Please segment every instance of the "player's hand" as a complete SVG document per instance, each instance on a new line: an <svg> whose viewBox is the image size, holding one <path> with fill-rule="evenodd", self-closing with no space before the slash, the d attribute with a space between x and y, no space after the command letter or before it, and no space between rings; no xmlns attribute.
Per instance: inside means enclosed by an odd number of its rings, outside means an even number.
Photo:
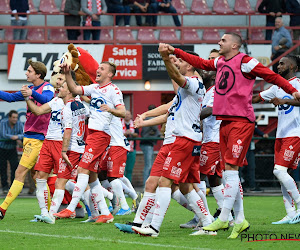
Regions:
<svg viewBox="0 0 300 250"><path fill-rule="evenodd" d="M294 98L295 99L298 101L300 101L300 92L294 92L292 95Z"/></svg>
<svg viewBox="0 0 300 250"><path fill-rule="evenodd" d="M109 112L110 114L112 109L107 105L107 104L103 104L100 106L100 110L104 112Z"/></svg>
<svg viewBox="0 0 300 250"><path fill-rule="evenodd" d="M164 59L169 59L169 54L170 54L168 49L167 44L163 43L159 43L159 47L158 50L163 59L166 58Z"/></svg>
<svg viewBox="0 0 300 250"><path fill-rule="evenodd" d="M17 140L18 138L18 136L17 135L13 135L12 137L11 135L11 140Z"/></svg>
<svg viewBox="0 0 300 250"><path fill-rule="evenodd" d="M142 127L143 122L144 122L141 116L142 115L137 115L137 116L134 121L134 128L138 128Z"/></svg>
<svg viewBox="0 0 300 250"><path fill-rule="evenodd" d="M63 74L69 74L71 70L70 64L69 66L66 62L63 63L58 66L60 67Z"/></svg>
<svg viewBox="0 0 300 250"><path fill-rule="evenodd" d="M30 88L29 89L27 85L23 85L20 91L21 91L22 94L24 98L28 97L32 95L32 90Z"/></svg>
<svg viewBox="0 0 300 250"><path fill-rule="evenodd" d="M263 137L264 138L269 138L269 135L268 134L264 134Z"/></svg>
<svg viewBox="0 0 300 250"><path fill-rule="evenodd" d="M68 163L66 164L72 168L73 168L73 166L68 157L67 153L66 152L62 152L62 157L65 162L66 163Z"/></svg>
<svg viewBox="0 0 300 250"><path fill-rule="evenodd" d="M280 105L285 104L284 100L282 99L280 99L276 97L270 100L270 102L274 104L276 106Z"/></svg>

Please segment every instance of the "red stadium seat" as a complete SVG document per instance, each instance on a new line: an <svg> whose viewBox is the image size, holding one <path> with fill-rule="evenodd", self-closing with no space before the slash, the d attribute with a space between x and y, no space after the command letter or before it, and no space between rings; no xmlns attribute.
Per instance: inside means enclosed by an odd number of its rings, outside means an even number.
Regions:
<svg viewBox="0 0 300 250"><path fill-rule="evenodd" d="M252 9L250 5L249 0L236 0L235 2L234 11L235 11L240 14L252 14L256 12Z"/></svg>
<svg viewBox="0 0 300 250"><path fill-rule="evenodd" d="M56 40L58 41L69 40L67 39L66 30L62 29L61 29L53 29L50 31L49 40L54 40L52 41Z"/></svg>
<svg viewBox="0 0 300 250"><path fill-rule="evenodd" d="M110 31L107 29L101 29L100 38L101 41L106 42L111 42L112 40L112 36L111 38Z"/></svg>
<svg viewBox="0 0 300 250"><path fill-rule="evenodd" d="M254 40L258 41L261 40L265 40L265 36L262 30L260 29L255 29L251 30L251 39Z"/></svg>
<svg viewBox="0 0 300 250"><path fill-rule="evenodd" d="M42 0L40 1L39 10L42 12L54 13L59 12L58 8L56 7L55 2L54 0Z"/></svg>
<svg viewBox="0 0 300 250"><path fill-rule="evenodd" d="M230 8L227 0L215 0L213 4L213 11L219 14L233 14L233 10Z"/></svg>
<svg viewBox="0 0 300 250"><path fill-rule="evenodd" d="M255 6L255 11L258 12L258 8L261 3L263 0L257 0L256 7Z"/></svg>
<svg viewBox="0 0 300 250"><path fill-rule="evenodd" d="M5 32L5 40L9 40L12 41L13 39L13 29L6 29Z"/></svg>
<svg viewBox="0 0 300 250"><path fill-rule="evenodd" d="M190 43L199 42L199 40L200 40L196 29L183 29L182 33L182 37L181 37L185 42L186 43Z"/></svg>
<svg viewBox="0 0 300 250"><path fill-rule="evenodd" d="M175 29L161 29L160 32L159 40L162 41L172 43L180 43L178 37L177 37Z"/></svg>
<svg viewBox="0 0 300 250"><path fill-rule="evenodd" d="M137 41L134 38L132 33L130 29L118 29L116 33L116 38L117 42L121 43L123 42L130 43L134 43Z"/></svg>
<svg viewBox="0 0 300 250"><path fill-rule="evenodd" d="M37 11L37 10L34 5L33 2L33 0L28 0L29 8L30 13L36 13Z"/></svg>
<svg viewBox="0 0 300 250"><path fill-rule="evenodd" d="M228 29L227 28L226 33L228 32L232 32L237 34L241 36L242 40L243 38L241 31L238 29Z"/></svg>
<svg viewBox="0 0 300 250"><path fill-rule="evenodd" d="M66 0L62 0L60 10L61 12L65 12L64 11Z"/></svg>
<svg viewBox="0 0 300 250"><path fill-rule="evenodd" d="M1 0L0 3L0 10L3 12L7 13L11 11L10 7L9 0Z"/></svg>
<svg viewBox="0 0 300 250"><path fill-rule="evenodd" d="M220 41L220 37L221 38L219 33L217 29L207 30L209 29L203 31L203 35L202 40L211 40Z"/></svg>
<svg viewBox="0 0 300 250"><path fill-rule="evenodd" d="M152 43L157 43L157 39L155 37L153 29L143 29L143 28L138 31L138 40L140 41Z"/></svg>
<svg viewBox="0 0 300 250"><path fill-rule="evenodd" d="M206 0L193 0L191 7L191 12L202 14L211 14L212 12L208 7Z"/></svg>
<svg viewBox="0 0 300 250"><path fill-rule="evenodd" d="M27 38L29 41L38 40L44 40L45 36L44 38L44 30L42 29L29 29L28 31Z"/></svg>
<svg viewBox="0 0 300 250"><path fill-rule="evenodd" d="M173 0L172 3L172 4L177 11L177 13L180 13L185 14L189 13L189 10L188 10L184 1L185 0Z"/></svg>

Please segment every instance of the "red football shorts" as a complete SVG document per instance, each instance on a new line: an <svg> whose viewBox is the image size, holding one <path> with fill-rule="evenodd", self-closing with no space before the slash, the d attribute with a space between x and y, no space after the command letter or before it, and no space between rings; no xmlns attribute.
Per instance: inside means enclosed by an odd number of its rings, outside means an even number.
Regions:
<svg viewBox="0 0 300 250"><path fill-rule="evenodd" d="M37 162L34 168L37 171L41 171L50 174L51 170L54 169L53 173L56 174L58 170L60 158L61 158L62 145L62 141L58 141L50 140L45 139L38 157Z"/></svg>
<svg viewBox="0 0 300 250"><path fill-rule="evenodd" d="M162 146L159 151L152 166L151 173L150 171L150 176L155 176L159 177L162 175L163 167L164 164L169 152L171 151L172 144L166 144Z"/></svg>
<svg viewBox="0 0 300 250"><path fill-rule="evenodd" d="M254 132L255 124L253 123L230 121L223 120L220 126L220 144L221 160L222 168L227 163L233 165L242 167L245 164L246 154L250 145L252 137Z"/></svg>
<svg viewBox="0 0 300 250"><path fill-rule="evenodd" d="M208 176L216 174L220 177L222 178L222 173L223 169L221 168L220 159L220 144L215 142L210 142L202 144L200 155L200 173L204 174Z"/></svg>
<svg viewBox="0 0 300 250"><path fill-rule="evenodd" d="M300 138L298 137L290 137L286 138L280 138L275 140L275 161L274 159L275 164L289 168L295 169L297 168L300 157Z"/></svg>
<svg viewBox="0 0 300 250"><path fill-rule="evenodd" d="M89 134L88 134L86 142L85 151L79 164L79 166L83 168L97 173L98 171L98 164L96 164L99 157L104 153L106 149L109 145L111 136L106 133L102 131L89 130Z"/></svg>
<svg viewBox="0 0 300 250"><path fill-rule="evenodd" d="M77 171L78 165L81 159L82 155L83 154L72 151L68 151L67 153L69 160L71 163L73 167L72 169L61 157L57 176L57 178L67 179L71 179L76 180L78 172L77 174Z"/></svg>
<svg viewBox="0 0 300 250"><path fill-rule="evenodd" d="M106 155L101 159L99 168L103 171L107 171L107 177L111 177L120 178L124 176L125 166L126 166L127 154L128 151L124 148L119 146L111 146L108 151Z"/></svg>
<svg viewBox="0 0 300 250"><path fill-rule="evenodd" d="M175 142L171 146L170 151L164 163L163 168L162 176L167 177L165 178L171 179L179 183L184 183L188 180L190 184L198 181L193 179L198 175L199 180L199 157L194 157L199 155L200 147L201 142L196 142L188 139L184 137L176 137Z"/></svg>

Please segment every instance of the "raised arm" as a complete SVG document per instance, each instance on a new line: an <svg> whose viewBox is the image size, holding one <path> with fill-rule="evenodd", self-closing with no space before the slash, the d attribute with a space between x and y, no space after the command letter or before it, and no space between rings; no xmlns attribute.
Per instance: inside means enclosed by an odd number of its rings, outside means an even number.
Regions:
<svg viewBox="0 0 300 250"><path fill-rule="evenodd" d="M168 112L168 110L171 106L173 102L174 101L170 101L169 103L161 105L151 110L149 110L140 115L137 116L141 117L144 121L145 118L150 117L155 117L161 115L162 115Z"/></svg>
<svg viewBox="0 0 300 250"><path fill-rule="evenodd" d="M147 120L139 119L135 119L134 123L134 127L137 128L152 126L158 125L162 124L166 122L168 117L168 113L166 113L166 114L158 116L152 119Z"/></svg>
<svg viewBox="0 0 300 250"><path fill-rule="evenodd" d="M65 74L66 78L67 86L68 84L68 88L72 94L82 95L83 93L82 88L81 86L77 86L72 78L71 74L71 70L70 65L66 64L68 63L64 63L60 65L60 66L62 70L63 74Z"/></svg>
<svg viewBox="0 0 300 250"><path fill-rule="evenodd" d="M24 98L21 92L20 91L13 93L8 93L4 91L0 91L0 99L1 99L5 101L9 102L24 101Z"/></svg>

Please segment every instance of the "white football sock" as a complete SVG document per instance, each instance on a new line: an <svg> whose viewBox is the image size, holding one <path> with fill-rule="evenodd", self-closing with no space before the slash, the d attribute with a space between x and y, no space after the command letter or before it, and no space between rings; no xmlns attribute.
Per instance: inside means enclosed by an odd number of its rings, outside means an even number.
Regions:
<svg viewBox="0 0 300 250"><path fill-rule="evenodd" d="M97 180L89 184L91 189L92 195L94 197L95 201L98 205L98 207L100 211L101 215L109 215L110 213L107 206L102 190L101 185L98 179Z"/></svg>
<svg viewBox="0 0 300 250"><path fill-rule="evenodd" d="M101 185L110 192L114 192L112 191L112 187L109 181L107 179L102 181L101 180Z"/></svg>
<svg viewBox="0 0 300 250"><path fill-rule="evenodd" d="M111 184L114 193L117 197L118 198L122 209L127 210L129 209L129 207L126 200L125 196L123 192L122 183L119 179L115 179L109 183Z"/></svg>
<svg viewBox="0 0 300 250"><path fill-rule="evenodd" d="M102 186L101 186L104 197L109 199L110 200L114 199L113 198L113 193L109 191L105 188Z"/></svg>
<svg viewBox="0 0 300 250"><path fill-rule="evenodd" d="M277 165L275 165L273 172L274 174L280 182L286 189L289 194L295 202L297 205L298 210L300 207L300 196L299 191L296 184L294 180L287 172L287 169L288 168Z"/></svg>
<svg viewBox="0 0 300 250"><path fill-rule="evenodd" d="M188 201L194 212L198 217L202 223L203 226L206 226L212 223L210 216L210 215L206 209L202 200L194 189L192 191L185 195L184 195Z"/></svg>
<svg viewBox="0 0 300 250"><path fill-rule="evenodd" d="M193 211L189 204L189 203L185 197L178 188L177 190L173 192L171 198L172 198L177 201L180 205L187 209L191 211Z"/></svg>
<svg viewBox="0 0 300 250"><path fill-rule="evenodd" d="M60 206L61 206L61 204L63 200L65 192L65 190L59 189L55 189L51 203L51 205L50 209L49 214L52 215L58 211Z"/></svg>
<svg viewBox="0 0 300 250"><path fill-rule="evenodd" d="M294 201L289 194L284 186L281 183L281 190L283 195L283 199L285 207L287 214L290 218L293 218L296 214L296 208L294 202Z"/></svg>
<svg viewBox="0 0 300 250"><path fill-rule="evenodd" d="M142 224L152 207L154 207L155 203L155 201L156 193L154 193L144 192L144 195L141 201L137 211L133 222L136 223Z"/></svg>
<svg viewBox="0 0 300 250"><path fill-rule="evenodd" d="M155 209L153 213L153 217L152 219L151 226L155 228L155 229L159 231L163 221L165 215L169 206L171 199L171 188L167 187L159 187L156 192L156 202Z"/></svg>
<svg viewBox="0 0 300 250"><path fill-rule="evenodd" d="M85 174L78 174L77 182L73 191L72 198L72 199L68 207L66 208L69 209L71 211L75 211L76 208L78 203L80 200L88 184L89 179L89 175Z"/></svg>
<svg viewBox="0 0 300 250"><path fill-rule="evenodd" d="M239 224L242 223L245 218L244 216L243 199L243 191L241 183L239 183L239 190L237 194L235 202L233 208L234 208L235 218L235 224Z"/></svg>
<svg viewBox="0 0 300 250"><path fill-rule="evenodd" d="M91 212L91 216L94 217L98 216L99 214L98 207L97 203L96 203L94 198L91 193L90 189L89 189L84 192L85 201L88 203L86 203L88 206Z"/></svg>
<svg viewBox="0 0 300 250"><path fill-rule="evenodd" d="M75 187L75 183L73 181L69 180L68 181L65 186L65 190L67 190L72 196L73 192L73 191Z"/></svg>
<svg viewBox="0 0 300 250"><path fill-rule="evenodd" d="M201 197L199 198L201 198L208 213L210 214L210 213L207 201L206 194L206 182L204 181L199 182L201 183L197 183L197 185L200 190L200 191L196 193Z"/></svg>
<svg viewBox="0 0 300 250"><path fill-rule="evenodd" d="M44 216L48 215L48 197L47 180L45 179L40 179L36 178L36 195L40 209L41 209L41 215Z"/></svg>
<svg viewBox="0 0 300 250"><path fill-rule="evenodd" d="M123 176L125 177L119 178L121 180L123 189L124 189L124 193L128 194L133 200L136 200L138 196L130 181L129 181L127 177Z"/></svg>
<svg viewBox="0 0 300 250"><path fill-rule="evenodd" d="M212 192L215 199L217 203L218 207L222 209L224 200L224 185L222 184L220 185L215 187L211 187Z"/></svg>
<svg viewBox="0 0 300 250"><path fill-rule="evenodd" d="M237 194L239 191L239 182L240 182L239 178L238 171L234 170L226 170L223 175L226 183L224 193L224 198L223 207L219 217L220 220L224 222L228 220L229 219L229 215L233 206L234 205Z"/></svg>

